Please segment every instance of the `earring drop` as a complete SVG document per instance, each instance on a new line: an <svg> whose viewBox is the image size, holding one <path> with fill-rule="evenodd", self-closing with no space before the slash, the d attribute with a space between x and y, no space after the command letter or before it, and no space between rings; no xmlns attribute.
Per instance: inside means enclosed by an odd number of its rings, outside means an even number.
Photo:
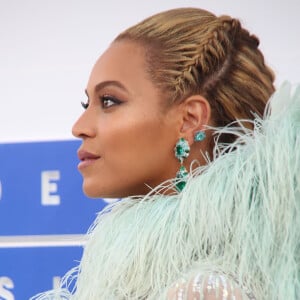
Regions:
<svg viewBox="0 0 300 300"><path fill-rule="evenodd" d="M186 184L187 179L188 175L188 171L186 169L183 165L183 163L184 159L188 157L190 151L190 147L188 143L184 138L180 138L176 144L174 149L175 157L180 161L181 165L178 172L176 174L176 188L178 192L182 191Z"/></svg>
<svg viewBox="0 0 300 300"><path fill-rule="evenodd" d="M204 131L197 131L194 136L194 141L197 142L203 141L206 137L206 135Z"/></svg>

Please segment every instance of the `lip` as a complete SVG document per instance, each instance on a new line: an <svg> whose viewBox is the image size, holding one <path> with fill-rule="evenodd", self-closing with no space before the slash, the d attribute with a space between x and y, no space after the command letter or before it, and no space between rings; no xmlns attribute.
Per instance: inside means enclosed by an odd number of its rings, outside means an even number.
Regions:
<svg viewBox="0 0 300 300"><path fill-rule="evenodd" d="M87 151L83 150L78 150L77 154L80 161L78 165L78 169L81 170L93 164L94 164L94 162L101 158L99 155L96 155Z"/></svg>

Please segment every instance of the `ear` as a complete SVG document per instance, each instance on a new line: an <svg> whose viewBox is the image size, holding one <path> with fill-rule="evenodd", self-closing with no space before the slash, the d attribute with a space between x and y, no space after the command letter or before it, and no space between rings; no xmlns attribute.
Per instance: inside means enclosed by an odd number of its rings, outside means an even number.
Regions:
<svg viewBox="0 0 300 300"><path fill-rule="evenodd" d="M182 106L182 120L181 133L188 141L191 146L194 142L194 135L198 130L203 130L206 125L210 122L211 114L211 108L209 102L205 98L200 95L193 95L184 100L181 104Z"/></svg>

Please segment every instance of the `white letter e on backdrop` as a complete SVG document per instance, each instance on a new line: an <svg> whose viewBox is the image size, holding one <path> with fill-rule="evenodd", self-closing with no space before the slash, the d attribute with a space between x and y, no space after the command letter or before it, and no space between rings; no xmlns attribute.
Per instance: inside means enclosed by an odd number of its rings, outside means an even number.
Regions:
<svg viewBox="0 0 300 300"><path fill-rule="evenodd" d="M60 173L57 169L52 171L42 171L41 174L41 201L42 205L48 206L49 205L60 205L60 196L56 194L52 194L57 192L57 183L52 181L56 181L60 179Z"/></svg>

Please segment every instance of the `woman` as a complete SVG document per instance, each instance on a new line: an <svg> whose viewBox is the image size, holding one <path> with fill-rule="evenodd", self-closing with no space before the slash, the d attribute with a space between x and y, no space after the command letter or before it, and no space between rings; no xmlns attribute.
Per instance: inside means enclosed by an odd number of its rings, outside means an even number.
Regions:
<svg viewBox="0 0 300 300"><path fill-rule="evenodd" d="M283 107L279 99L291 99L287 86L272 101L272 115L268 109L262 121L267 101L274 92L273 73L265 64L263 56L258 48L259 40L241 26L240 22L227 16L217 17L202 9L184 8L167 11L153 16L121 33L98 60L93 68L86 90L88 101L82 104L86 110L73 127L73 134L83 141L78 153L80 161L78 168L83 177L83 190L89 197L119 197L124 199L102 212L91 229L80 265L67 274L60 290L42 294L39 299L201 299L209 300L228 299L297 299L299 292L300 207L299 200L300 180L297 174L299 170L299 109L300 103L298 93ZM75 277L76 281L73 291L68 286ZM283 142L286 151L282 151Z"/></svg>

